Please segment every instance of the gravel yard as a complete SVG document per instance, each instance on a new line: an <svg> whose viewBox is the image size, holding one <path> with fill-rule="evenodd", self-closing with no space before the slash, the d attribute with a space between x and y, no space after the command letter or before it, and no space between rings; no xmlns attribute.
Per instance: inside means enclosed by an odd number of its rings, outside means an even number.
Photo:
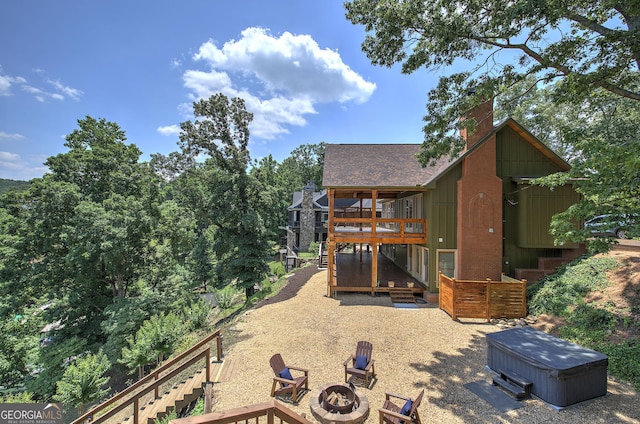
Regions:
<svg viewBox="0 0 640 424"><path fill-rule="evenodd" d="M502 330L481 320L454 321L444 312L435 307L421 307L417 309L400 309L393 306L388 296L373 297L366 294L341 294L335 299L326 297L326 271L311 269L298 270L281 293L238 318L232 328L234 343L225 349L225 358L235 358L239 364L230 379L215 385L215 412L270 400L273 373L268 362L273 353L281 353L287 365L297 366L309 369L310 392L306 393L297 405L285 403L287 407L314 420L309 408L310 393L325 383L344 382L343 361L354 351L358 339L372 342L377 378L370 389L360 389L368 399L371 407L367 423L378 423L378 408L382 406L385 392L389 391L415 397L423 388L426 392L418 412L423 423L640 423L640 398L632 387L609 378L608 395L559 411L534 398L523 401L524 407L502 413L465 388L464 384L476 381L490 381L490 375L486 370L486 347L485 334Z"/></svg>

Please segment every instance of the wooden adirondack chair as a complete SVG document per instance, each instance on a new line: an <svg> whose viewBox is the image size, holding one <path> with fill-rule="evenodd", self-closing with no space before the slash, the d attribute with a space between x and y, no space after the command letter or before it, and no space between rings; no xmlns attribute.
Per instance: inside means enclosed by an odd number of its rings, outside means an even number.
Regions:
<svg viewBox="0 0 640 424"><path fill-rule="evenodd" d="M345 382L348 382L348 375L350 374L363 380L364 382L364 386L368 388L371 382L373 377L375 377L375 369L374 360L372 357L372 351L373 347L371 343L367 341L358 341L356 349L356 353L352 355L344 361Z"/></svg>
<svg viewBox="0 0 640 424"><path fill-rule="evenodd" d="M280 354L279 353L273 355L270 360L270 365L274 372L275 376L273 379L271 394L272 397L291 394L292 400L293 403L297 403L299 396L303 390L308 392L308 370L302 368L290 366L286 366ZM283 377L285 369L286 368L290 374L292 370L305 374L294 378L292 375Z"/></svg>
<svg viewBox="0 0 640 424"><path fill-rule="evenodd" d="M415 399L411 403L410 408L406 401L412 400L410 398L396 394L387 392L385 401L383 407L379 409L379 420L380 424L401 424L406 423L419 424L421 423L418 412L418 408L424 394L424 388ZM391 401L391 398L396 398L402 400L401 407Z"/></svg>

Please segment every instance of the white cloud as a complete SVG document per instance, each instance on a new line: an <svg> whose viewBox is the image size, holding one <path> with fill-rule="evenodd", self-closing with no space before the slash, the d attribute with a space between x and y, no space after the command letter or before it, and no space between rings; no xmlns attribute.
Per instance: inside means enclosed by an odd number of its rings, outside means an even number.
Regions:
<svg viewBox="0 0 640 424"><path fill-rule="evenodd" d="M37 160L31 161L26 160L18 154L9 152L0 151L0 178L16 180L23 180L27 181L38 177L42 177L48 170L48 168L42 164L41 157Z"/></svg>
<svg viewBox="0 0 640 424"><path fill-rule="evenodd" d="M29 83L26 78L19 76L13 76L2 74L2 69L0 66L0 95L5 96L13 95L12 88L14 86L19 87L21 90L33 95L35 99L41 102L45 102L50 99L62 101L68 98L75 100L79 100L84 93L80 90L64 85L59 81L51 80L45 76L44 81L51 86L53 90L46 90ZM34 70L35 75L43 75L46 73L39 69Z"/></svg>
<svg viewBox="0 0 640 424"><path fill-rule="evenodd" d="M220 49L212 40L202 44L192 59L210 66L207 70L187 70L183 75L184 85L192 91L194 99L206 98L215 93L221 92L229 97L241 97L245 99L247 110L255 114L250 131L259 138L271 139L288 132L287 127L292 125L303 126L307 123L304 115L317 113L314 105L321 103L366 102L376 88L375 84L367 81L345 64L337 52L329 49L323 49L308 35L296 35L286 32L278 37L272 36L269 31L261 28L247 28L242 32L239 40L228 41Z"/></svg>
<svg viewBox="0 0 640 424"><path fill-rule="evenodd" d="M9 96L11 93L10 88L11 90L12 80L9 76L4 75L0 75L0 95L3 96Z"/></svg>
<svg viewBox="0 0 640 424"><path fill-rule="evenodd" d="M46 81L54 88L55 92L50 96L59 100L64 100L65 97L68 97L74 100L78 100L84 93L80 90L67 86L63 85L60 81L49 80L47 77Z"/></svg>
<svg viewBox="0 0 640 424"><path fill-rule="evenodd" d="M178 135L180 132L180 127L177 125L170 125L168 126L162 126L157 128L157 132L161 134L161 135L168 136Z"/></svg>
<svg viewBox="0 0 640 424"><path fill-rule="evenodd" d="M14 153L6 152L0 152L0 166L4 168L7 167L12 167L16 169L20 166L21 159L20 155Z"/></svg>
<svg viewBox="0 0 640 424"><path fill-rule="evenodd" d="M14 133L12 134L1 131L0 132L0 140L20 140L25 139L25 136L21 135L22 134Z"/></svg>

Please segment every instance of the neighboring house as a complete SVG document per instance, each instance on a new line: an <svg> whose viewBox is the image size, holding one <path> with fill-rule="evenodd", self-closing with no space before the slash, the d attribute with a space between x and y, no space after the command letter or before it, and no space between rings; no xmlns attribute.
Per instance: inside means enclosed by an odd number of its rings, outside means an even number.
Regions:
<svg viewBox="0 0 640 424"><path fill-rule="evenodd" d="M474 135L461 134L467 141L467 147L457 159L440 158L434 166L421 167L415 155L421 150L420 144L326 144L323 183L329 203L328 241L330 269L334 269L334 255L337 245L345 243L369 243L374 253L372 258L371 289L376 288L378 250L425 285L429 293L438 292L438 272L458 279L477 280L500 280L502 272L512 277L534 281L583 251L576 245L555 246L549 228L551 217L580 200L572 186L559 187L554 190L529 184L532 178L569 170L569 165L513 119L508 119L493 127L493 105L487 102L469 113L478 123ZM343 199L367 199L382 207L367 220L344 218L336 205ZM336 273L329 272L329 284L336 284Z"/></svg>
<svg viewBox="0 0 640 424"><path fill-rule="evenodd" d="M301 190L293 193L292 202L288 209L287 248L289 252L307 252L312 242L326 242L328 231L327 227L329 211L328 199L326 190L316 191L312 181ZM348 199L343 199L335 202L335 216L359 216L363 214L370 216L371 206L371 199L358 200ZM380 212L380 202L377 208Z"/></svg>
<svg viewBox="0 0 640 424"><path fill-rule="evenodd" d="M288 208L287 246L288 252L307 252L312 242L321 242L325 241L327 236L328 204L326 194L326 190L316 191L314 185L311 181L307 186L303 187L302 191L297 191L293 193L292 204Z"/></svg>

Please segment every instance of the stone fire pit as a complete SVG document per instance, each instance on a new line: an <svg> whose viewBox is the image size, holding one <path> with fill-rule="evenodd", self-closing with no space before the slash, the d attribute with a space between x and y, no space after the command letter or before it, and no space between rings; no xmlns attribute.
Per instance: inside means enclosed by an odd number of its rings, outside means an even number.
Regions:
<svg viewBox="0 0 640 424"><path fill-rule="evenodd" d="M312 413L317 420L324 424L334 423L355 424L361 423L367 418L369 411L369 403L366 397L352 385L330 383L320 387L310 395L310 408Z"/></svg>

